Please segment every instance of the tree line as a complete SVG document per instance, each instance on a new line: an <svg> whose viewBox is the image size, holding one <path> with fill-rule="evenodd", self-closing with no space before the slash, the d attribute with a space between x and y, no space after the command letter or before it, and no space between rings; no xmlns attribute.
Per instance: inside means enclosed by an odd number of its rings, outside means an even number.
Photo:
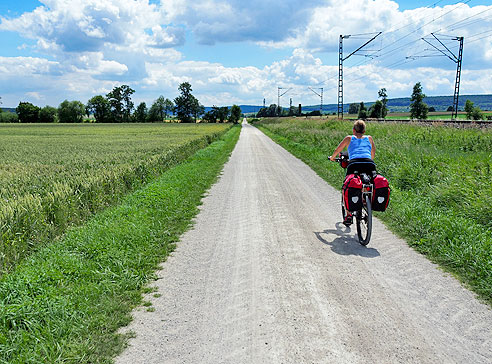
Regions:
<svg viewBox="0 0 492 364"><path fill-rule="evenodd" d="M303 116L321 116L321 110L314 110L310 112L306 113L302 113L302 106L297 107L293 106L290 106L289 109L285 109L275 104L272 104L268 107L260 108L256 114L256 117L280 117Z"/></svg>
<svg viewBox="0 0 492 364"><path fill-rule="evenodd" d="M201 122L229 122L238 123L242 113L239 106L233 104L232 108L215 106L205 114L205 108L192 93L191 83L183 82L177 87L180 93L173 101L160 95L148 109L146 102L141 102L136 108L131 98L135 91L128 85L115 86L112 91L105 95L98 95L91 98L85 105L79 101L63 101L58 107L46 106L42 108L28 102L20 102L16 109L16 113L0 112L0 122L41 123L78 123L89 121L98 123L163 122L172 117L172 121L179 121L185 123L197 122L201 117Z"/></svg>

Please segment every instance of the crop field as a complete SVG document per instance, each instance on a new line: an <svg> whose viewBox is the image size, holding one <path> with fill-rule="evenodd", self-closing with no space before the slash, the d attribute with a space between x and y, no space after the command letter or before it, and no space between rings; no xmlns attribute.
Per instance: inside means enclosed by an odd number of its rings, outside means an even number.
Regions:
<svg viewBox="0 0 492 364"><path fill-rule="evenodd" d="M492 130L473 128L461 129L444 126L430 126L384 123L368 123L367 134L373 135L376 146L376 162L379 172L388 178L392 189L391 201L387 212L377 214L393 230L408 241L411 246L456 275L473 289L485 300L492 304ZM351 134L352 122L308 120L264 119L255 124L277 142L307 163L323 178L337 188L341 187L344 171L339 165L327 159L345 135Z"/></svg>
<svg viewBox="0 0 492 364"><path fill-rule="evenodd" d="M51 241L65 231L69 226L79 224L101 209L115 203L124 195L159 175L171 166L175 165L222 135L231 126L223 124L99 124L75 124L71 125L49 124L0 124L0 274L42 244Z"/></svg>
<svg viewBox="0 0 492 364"><path fill-rule="evenodd" d="M181 235L193 224L192 220L199 211L198 207L204 194L216 180L236 143L241 129L237 126L213 125L198 126L184 125L165 126L161 125L105 126L100 129L107 131L113 127L113 133L120 135L130 150L136 149L134 139L145 144L145 135L135 139L132 132L141 133L142 129L155 135L149 138L149 150L142 157L156 155L150 145L157 149L180 148L186 140L201 140L203 135L219 132L223 134L217 140L178 164L168 168L144 186L120 198L118 203L96 213L84 223L69 229L54 243L41 246L19 262L6 274L0 275L0 364L73 363L112 363L115 355L123 349L130 334L119 333L117 329L131 322L131 310L142 303L150 313L153 308L143 301L142 293L149 293L153 290L147 286L148 281L156 278L154 272L173 250ZM124 158L113 161L115 165L126 163ZM123 147L121 157L131 158ZM128 134L126 139L121 134Z"/></svg>

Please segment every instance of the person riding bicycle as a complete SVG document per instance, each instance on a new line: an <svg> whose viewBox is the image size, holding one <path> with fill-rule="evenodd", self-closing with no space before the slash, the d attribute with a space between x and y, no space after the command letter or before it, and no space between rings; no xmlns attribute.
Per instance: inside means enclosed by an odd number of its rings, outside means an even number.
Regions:
<svg viewBox="0 0 492 364"><path fill-rule="evenodd" d="M370 136L365 136L366 126L365 122L362 120L358 120L354 122L353 131L353 135L348 135L342 140L329 159L332 161L347 147L348 151L349 161L346 175L352 174L356 171L360 173L363 172L371 174L375 169L375 165L373 161L375 157L375 146L373 138ZM352 215L348 210L343 222L347 226L352 225Z"/></svg>

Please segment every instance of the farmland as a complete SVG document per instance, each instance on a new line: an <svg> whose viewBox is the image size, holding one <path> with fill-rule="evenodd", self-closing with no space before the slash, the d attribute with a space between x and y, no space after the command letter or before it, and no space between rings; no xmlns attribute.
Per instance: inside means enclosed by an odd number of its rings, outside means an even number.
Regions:
<svg viewBox="0 0 492 364"><path fill-rule="evenodd" d="M386 212L378 215L390 227L416 249L458 276L485 300L492 303L492 192L492 131L471 128L461 129L443 126L424 126L416 124L388 124L368 123L368 133L374 137L376 145L376 161L379 172L389 179L392 193L390 206ZM344 171L338 165L327 160L337 145L351 130L351 122L308 120L264 119L256 124L272 138L308 164L323 178L337 188L341 187Z"/></svg>
<svg viewBox="0 0 492 364"><path fill-rule="evenodd" d="M123 349L127 336L117 332L118 328L127 325L131 319L130 312L136 306L142 303L142 293L152 291L145 285L155 276L153 272L174 248L179 238L191 225L203 195L215 181L238 140L240 128L236 126L221 135L217 140L180 163L168 169L141 188L121 198L119 203L95 214L82 225L70 229L54 243L42 246L21 261L8 273L0 277L0 363L18 364L39 363L109 363L114 355ZM193 133L192 141L207 133L224 131L228 126L211 125L198 127L186 126L164 132L161 126L145 126L149 132L153 131L163 139L162 145L166 145L165 139L168 134L184 132Z"/></svg>
<svg viewBox="0 0 492 364"><path fill-rule="evenodd" d="M228 129L228 125L163 124L59 125L38 124L20 125L0 125L0 222L0 270L4 271L34 250L59 236L70 226L79 224L98 211L117 202L123 196L159 175L171 166L175 165L220 136Z"/></svg>

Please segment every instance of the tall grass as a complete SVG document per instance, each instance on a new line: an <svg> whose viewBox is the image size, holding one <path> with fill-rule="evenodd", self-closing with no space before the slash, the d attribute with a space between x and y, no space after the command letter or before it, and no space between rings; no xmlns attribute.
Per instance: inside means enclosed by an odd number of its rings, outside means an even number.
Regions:
<svg viewBox="0 0 492 364"><path fill-rule="evenodd" d="M225 125L131 124L95 125L35 125L0 125L0 231L0 274L6 270L39 246L51 241L65 231L68 226L79 224L98 211L117 202L121 197L137 188L207 145L225 132L230 127Z"/></svg>
<svg viewBox="0 0 492 364"><path fill-rule="evenodd" d="M377 216L419 251L455 274L473 289L484 299L492 304L492 130L462 129L443 126L430 126L369 123L367 133L373 136L376 144L376 160L378 171L388 178L392 189L390 208ZM351 122L286 120L271 119L262 121L256 124L275 140L307 163L322 177L336 187L341 187L344 171L338 165L327 160L343 137L351 132L352 126Z"/></svg>
<svg viewBox="0 0 492 364"><path fill-rule="evenodd" d="M118 328L129 323L131 309L140 303L145 283L152 278L157 265L165 259L182 233L190 227L193 217L197 214L199 202L206 191L214 182L233 149L239 135L240 127L233 127L219 140L199 151L184 162L166 171L158 178L132 194L125 197L119 206L109 208L97 214L81 227L72 228L57 242L43 247L18 264L12 271L0 278L0 364L74 363L112 363L111 358L123 349L126 338L116 333Z"/></svg>

